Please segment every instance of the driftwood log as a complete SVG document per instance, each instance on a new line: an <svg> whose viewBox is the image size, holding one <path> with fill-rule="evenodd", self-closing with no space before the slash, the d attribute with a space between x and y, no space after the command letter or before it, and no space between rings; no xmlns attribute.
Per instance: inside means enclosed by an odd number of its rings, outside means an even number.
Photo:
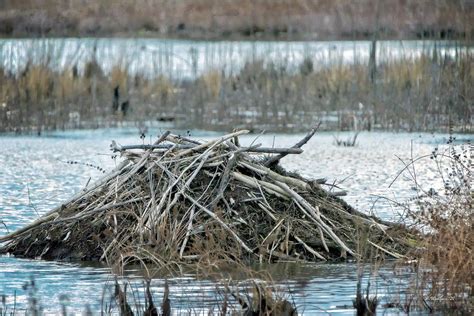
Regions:
<svg viewBox="0 0 474 316"><path fill-rule="evenodd" d="M281 260L302 261L331 260L361 255L361 244L390 257L402 257L406 249L407 232L401 227L358 212L342 200L324 189L324 179L309 180L283 170L277 163L286 155L302 153L301 147L316 133L317 126L293 148L267 148L257 145L241 148L238 137L249 132L242 130L205 142L188 139L166 132L152 145L120 146L113 141L110 149L124 159L113 171L31 224L0 238L0 252L34 258L120 261L124 264L134 261L147 261L163 266L171 262L180 263L204 260L238 260L245 258L269 261Z"/></svg>

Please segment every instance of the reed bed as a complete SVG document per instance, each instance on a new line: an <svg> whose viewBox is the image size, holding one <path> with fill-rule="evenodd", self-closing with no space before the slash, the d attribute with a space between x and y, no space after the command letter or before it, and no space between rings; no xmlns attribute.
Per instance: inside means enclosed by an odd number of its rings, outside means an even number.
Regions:
<svg viewBox="0 0 474 316"><path fill-rule="evenodd" d="M266 261L323 261L359 257L356 247L359 242L355 233L361 230L366 231L369 245L382 256L402 258L407 250L410 233L402 227L356 211L332 193L323 189L324 180L310 180L286 172L278 166L279 160L287 155L302 153L301 147L317 132L315 127L299 143L290 148L264 148L257 144L246 147L240 147L238 136L248 133L245 129L203 143L165 132L153 145L120 146L113 142L112 149L123 156L123 161L116 169L36 221L0 239L4 244L0 252L33 258L54 259L104 260L112 266L123 267L130 263L152 263L159 267L174 270L187 263L207 264L221 262L235 262L243 259Z"/></svg>
<svg viewBox="0 0 474 316"><path fill-rule="evenodd" d="M166 120L176 128L197 128L211 130L228 130L233 127L279 131L306 131L315 121L322 120L322 130L363 130L448 131L450 127L458 131L468 132L473 130L472 107L474 96L469 84L474 80L472 53L461 50L457 56L444 55L437 49L417 57L406 56L397 61L385 61L378 64L373 81L367 64L357 62L353 64L337 63L317 68L313 59L307 58L295 69L262 60L248 61L236 74L227 74L222 70L213 70L191 79L174 79L157 71L154 77L133 73L127 64L112 65L109 74L94 59L87 63L82 71L73 65L70 69L56 70L47 57L43 63L30 62L18 75L5 70L0 71L0 132L27 133L61 129L110 127L128 123L142 125L147 121L157 124Z"/></svg>

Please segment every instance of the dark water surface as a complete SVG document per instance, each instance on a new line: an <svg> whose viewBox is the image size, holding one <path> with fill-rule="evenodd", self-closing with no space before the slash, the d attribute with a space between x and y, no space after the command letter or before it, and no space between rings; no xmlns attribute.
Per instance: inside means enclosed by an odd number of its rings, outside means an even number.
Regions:
<svg viewBox="0 0 474 316"><path fill-rule="evenodd" d="M98 179L102 174L99 170L80 164L67 164L67 160L96 165L107 170L112 170L117 162L110 157L109 146L112 139L123 145L141 143L136 129L60 132L41 137L20 137L0 136L0 235L16 229L37 218L85 186L89 180ZM304 147L305 152L300 155L286 157L281 163L287 168L312 178L326 177L348 191L348 195L344 199L361 211L374 213L385 219L396 220L399 210L380 197L386 197L401 202L416 195L413 180L406 171L389 189L390 184L404 166L400 159L429 155L435 147L443 148L449 135L428 134L360 133L357 146L353 148L338 147L333 144L334 133L319 133ZM17 308L26 308L27 292L21 287L33 277L36 282L40 301L47 312L59 311L59 304L62 293L67 295L69 309L79 312L83 311L87 303L93 311L99 308L104 284L110 284L113 278L108 268L102 266L20 259L4 256L0 258L0 294L6 294L11 309L16 292ZM352 263L335 264L282 264L269 267L278 282L306 315L328 314L353 314L350 301L355 297L356 275L356 265ZM207 310L214 308L219 294L217 285L212 280L198 280L192 275L170 280L170 298L175 311L207 314ZM437 166L427 157L415 165L417 180L426 191L432 188L441 191L443 184L439 180ZM248 144L254 142L268 146L291 146L304 135L281 135L247 135L241 141ZM392 269L384 266L382 273L387 279L381 278L371 286L386 301L398 291L401 285L394 282ZM159 303L163 292L163 280L157 279L152 284ZM139 293L143 287L132 271L128 277ZM206 139L216 134L196 131L191 133L195 138ZM458 136L458 141L463 142L473 138L469 136ZM340 133L339 138L345 138L351 134ZM156 136L159 131L151 133ZM387 311L391 314L397 311Z"/></svg>

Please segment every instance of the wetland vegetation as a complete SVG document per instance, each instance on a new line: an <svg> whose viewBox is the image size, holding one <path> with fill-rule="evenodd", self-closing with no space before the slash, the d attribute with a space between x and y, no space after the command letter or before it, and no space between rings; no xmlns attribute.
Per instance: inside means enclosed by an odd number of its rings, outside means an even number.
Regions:
<svg viewBox="0 0 474 316"><path fill-rule="evenodd" d="M293 290L287 269L281 275L288 286L284 288L275 280L274 265L292 261L289 269L311 270L317 262L345 262L351 271L343 281L352 282L350 305L312 306L309 313L330 314L329 309L370 316L381 310L405 313L473 314L474 309L472 267L474 263L472 160L474 153L471 135L465 144L456 144L455 134L474 132L474 51L472 47L474 7L470 1L363 0L354 2L318 0L277 1L149 0L128 1L7 0L1 2L0 21L0 141L15 135L19 150L26 151L25 135L55 135L54 131L134 127L142 140L137 146L112 142L112 160L121 160L110 173L93 163L70 160L71 155L93 157L82 147L50 156L36 147L47 158L13 154L29 168L36 163L68 163L93 168L104 174L96 183L56 180L57 166L44 178L77 187L79 192L64 203L68 196L54 199L61 204L51 210L37 212L27 183L28 202L14 208L8 198L0 197L0 214L11 220L11 212L36 212L31 223L22 222L10 230L6 219L1 218L0 263L7 267L0 278L25 269L34 275L37 267L23 268L20 257L51 260L93 260L105 262L109 280L87 284L98 304L74 307L72 313L119 315L219 314L224 315L305 315L305 304L299 305L292 295L312 296L304 292L310 275L303 276L302 294ZM389 186L400 180L412 193L406 202L384 196L391 222L372 213L374 206L360 210L345 202L339 182L314 177L323 162L314 160L314 152L298 163L300 173L286 171L279 163L285 156L298 154L316 131L351 132L333 137L333 146L347 153L364 145L364 131L448 132L447 144L433 146L431 154L399 159L402 166ZM81 300L82 293L60 293L58 305L39 294L38 285L33 279L23 284L17 307L17 284L1 293L0 315L58 313L69 314L69 302ZM273 141L266 147L256 143L240 144L246 134L274 131L287 134L310 131L300 142L283 147ZM19 189L18 181L31 182L31 173L0 168L6 176L0 179L1 194ZM198 308L176 305L177 297L187 297L193 291L208 291L211 286L214 292ZM224 136L206 140L190 138L190 130L232 132ZM355 160L342 160L369 169L388 162L384 155L363 166L361 151ZM434 165L428 190L418 172L429 164ZM99 36L140 36L140 41L119 43ZM173 134L165 129L188 131L186 136ZM53 261L44 261L46 273L57 274L49 268ZM379 281L391 289L381 295ZM358 192L370 191L367 184L359 184ZM340 44L318 40L348 40ZM185 285L190 274L193 279L188 290ZM198 280L212 280L199 288ZM56 150L45 140L46 151ZM8 162L8 155L0 153L3 162ZM148 131L159 128L158 137ZM30 41L21 37L42 37ZM75 39L60 37L93 36ZM140 45L128 51L127 45ZM405 39L421 41L383 41ZM47 138L33 137L36 142Z"/></svg>
<svg viewBox="0 0 474 316"><path fill-rule="evenodd" d="M329 64L318 64L322 59L308 56L296 67L264 60L246 61L241 69L229 74L223 69L210 69L192 78L173 78L157 70L152 74L134 73L129 65L120 62L111 66L107 73L95 59L90 60L81 68L70 62L58 69L47 51L40 60L30 60L15 73L4 68L0 69L0 132L37 133L48 130L121 126L127 123L143 126L147 123L167 122L176 128L226 131L232 128L247 128L254 131L263 130L293 132L308 130L316 121L322 121L321 130L332 130L447 131L451 128L460 132L469 132L473 129L472 111L474 99L472 84L474 78L473 51L464 46L454 46L454 53L448 53L440 46L435 45L420 55L407 54L379 62L375 60L348 62L341 58Z"/></svg>

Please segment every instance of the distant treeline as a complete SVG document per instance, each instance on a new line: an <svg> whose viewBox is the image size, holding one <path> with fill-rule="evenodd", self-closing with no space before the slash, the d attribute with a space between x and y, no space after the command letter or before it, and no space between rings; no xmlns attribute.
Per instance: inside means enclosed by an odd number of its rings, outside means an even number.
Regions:
<svg viewBox="0 0 474 316"><path fill-rule="evenodd" d="M472 38L474 33L474 0L359 0L355 1L339 0L236 0L229 1L215 0L100 0L83 0L79 1L63 0L2 0L0 4L0 36L8 37L59 36L155 36L212 39L232 38L303 39L366 39L376 37L382 39L401 39L430 38L435 39Z"/></svg>
<svg viewBox="0 0 474 316"><path fill-rule="evenodd" d="M306 130L318 121L322 121L322 128L337 130L369 130L374 129L416 131L446 131L454 129L458 131L473 132L474 83L474 56L469 49L459 49L455 55L446 55L438 47L417 57L407 56L394 60L377 63L371 57L369 62L350 64L341 62L317 68L308 57L296 69L259 60L249 61L237 74L229 75L221 70L210 71L194 79L173 80L163 76L152 77L130 73L128 65L119 64L106 74L96 60L91 60L81 72L74 66L61 70L53 70L48 57L41 63L29 62L25 69L16 74L0 69L0 131L20 133L33 132L38 133L50 129L91 128L112 126L124 123L149 121L173 123L175 127L226 130L240 127L291 132Z"/></svg>

